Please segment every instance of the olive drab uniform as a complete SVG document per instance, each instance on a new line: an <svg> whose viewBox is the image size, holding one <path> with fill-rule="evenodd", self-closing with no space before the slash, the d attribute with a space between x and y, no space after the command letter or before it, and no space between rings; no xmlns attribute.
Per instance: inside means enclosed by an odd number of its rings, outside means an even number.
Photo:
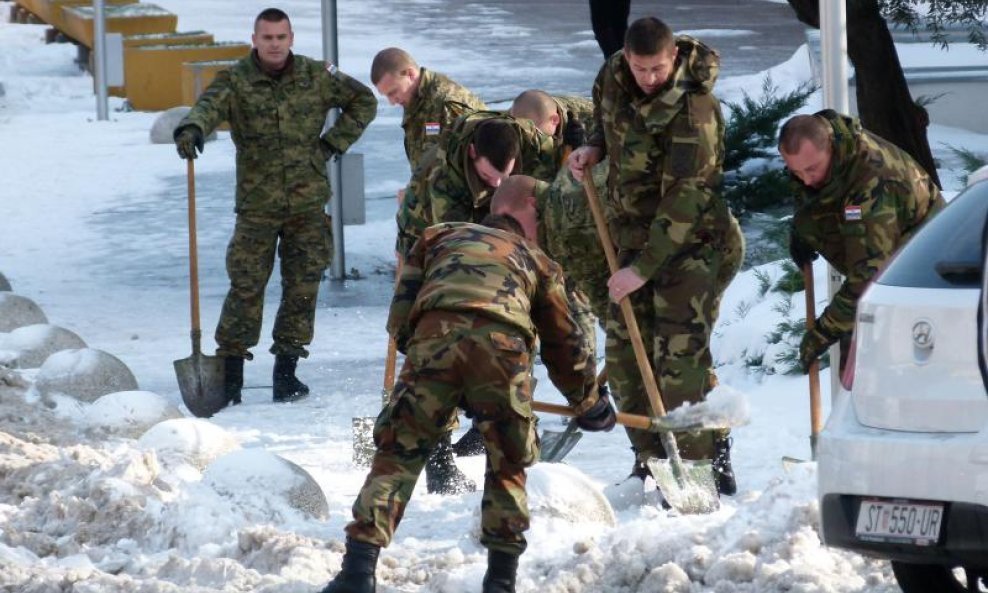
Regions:
<svg viewBox="0 0 988 593"><path fill-rule="evenodd" d="M425 461L458 405L474 417L485 442L488 458L482 504L482 545L516 555L524 552L529 519L525 489L525 468L539 460L536 418L531 408L530 368L536 333L551 380L580 415L597 403L593 364L585 339L568 310L560 267L524 238L509 232L469 223L446 223L429 227L408 257L393 299L387 327L407 355L392 397L377 419L374 434L377 450L367 479L353 506L353 520L345 529L351 539L384 547L391 541Z"/></svg>
<svg viewBox="0 0 988 593"><path fill-rule="evenodd" d="M550 182L556 176L558 156L553 138L539 131L529 119L517 119L501 112L479 111L462 116L455 122L448 135L444 137L437 155L439 162L429 179L428 186L434 222L479 222L487 215L493 190L484 183L475 172L468 150L477 127L481 122L493 119L509 122L517 131L520 153L511 174L524 174Z"/></svg>
<svg viewBox="0 0 988 593"><path fill-rule="evenodd" d="M723 292L740 267L744 251L741 229L721 196L724 124L719 102L712 92L720 64L717 53L693 38L677 36L678 55L669 82L649 97L638 88L622 52L612 55L603 66L594 83L595 125L587 144L602 148L609 161L607 191L602 198L610 231L622 266L630 266L647 283L629 296L667 409L673 409L685 402L699 402L716 383L709 344ZM618 307L612 304L607 321L606 362L620 410L637 414L651 413L628 334ZM703 459L712 456L714 434L677 434L684 459ZM660 441L654 433L629 429L628 434L640 462L651 456L665 456Z"/></svg>
<svg viewBox="0 0 988 593"><path fill-rule="evenodd" d="M818 252L846 278L816 323L834 337L849 334L853 329L857 302L866 287L884 264L915 232L928 219L945 206L945 201L933 180L905 151L861 127L859 120L825 109L815 115L827 121L833 132L833 152L829 176L821 189L813 189L791 176L797 200L791 230L809 247Z"/></svg>
<svg viewBox="0 0 988 593"><path fill-rule="evenodd" d="M248 349L257 344L261 326L264 289L271 274L276 250L281 260L282 297L273 332L274 342L271 350L275 355L307 356L305 346L311 343L318 286L322 275L331 260L331 230L323 210L331 194L325 166L327 157L319 141L328 110L337 106L342 114L323 138L337 154L348 150L376 115L377 100L366 86L320 61L292 53L284 70L276 77L262 71L254 52L217 76L178 126L195 125L207 136L222 122L229 122L236 151L236 227L227 251L226 264L231 283L216 332L219 355L252 358Z"/></svg>
<svg viewBox="0 0 988 593"><path fill-rule="evenodd" d="M411 179L405 190L405 196L396 216L398 231L396 250L402 254L407 253L426 227L432 224L427 182L438 161L436 157L440 140L457 118L466 113L487 109L485 104L467 89L444 75L421 67L418 89L410 105L405 109L402 122L405 150L412 173Z"/></svg>

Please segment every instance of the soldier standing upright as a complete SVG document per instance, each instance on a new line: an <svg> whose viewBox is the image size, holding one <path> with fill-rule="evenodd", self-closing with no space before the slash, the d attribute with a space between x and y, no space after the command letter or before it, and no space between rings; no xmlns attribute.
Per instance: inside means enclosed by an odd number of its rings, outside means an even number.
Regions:
<svg viewBox="0 0 988 593"><path fill-rule="evenodd" d="M487 467L481 511L481 542L488 550L488 567L483 583L483 593L514 593L518 558L526 548L524 533L529 527L525 470L539 459L536 418L532 410L529 371L537 334L550 379L572 405L584 430L610 430L617 420L606 396L598 393L586 338L569 313L559 266L524 238L526 232L513 218L490 216L482 224L445 222L428 228L407 259L391 306L388 327L407 356L392 397L376 421L374 438L377 448L368 476L353 506L353 520L346 526L347 540L342 569L322 593L372 593L375 589L374 572L380 547L389 545L427 457L457 406L475 418L487 449Z"/></svg>
<svg viewBox="0 0 988 593"><path fill-rule="evenodd" d="M608 279L609 294L615 303L626 297L631 301L666 407L672 409L686 402L699 402L716 384L709 343L723 291L740 267L744 249L740 228L720 194L722 173L724 125L719 102L712 92L720 63L716 52L691 37L674 35L667 25L652 16L637 20L628 28L623 51L609 57L594 83L595 122L587 144L573 153L568 163L578 180L605 155L609 157L608 185L603 204L622 268ZM615 304L607 320L606 360L611 384L622 411L638 414L651 413L625 323ZM713 459L714 472L721 493L733 494L737 488L729 458L730 442L726 434L677 434L684 459ZM655 433L631 429L627 432L637 459L632 474L644 478L647 458L666 456L659 438Z"/></svg>
<svg viewBox="0 0 988 593"><path fill-rule="evenodd" d="M437 152L440 139L458 117L466 113L486 109L484 103L469 90L444 75L419 66L411 55L399 48L392 47L379 51L371 65L371 82L392 105L401 105L404 111L401 125L404 131L404 146L412 176L406 188L399 191L398 236L396 250L400 254L408 251L426 227L431 224L431 209L428 201L427 180L438 161Z"/></svg>
<svg viewBox="0 0 988 593"><path fill-rule="evenodd" d="M799 360L804 371L835 342L841 341L842 363L846 360L850 334L853 329L857 302L867 286L889 258L912 236L921 225L944 206L945 202L935 182L905 151L863 128L858 120L829 109L813 115L798 115L787 121L780 131L779 148L793 183L796 196L795 212L790 229L790 254L797 267L813 261L819 253L845 277L841 287L816 321L814 328L805 333L799 348Z"/></svg>
<svg viewBox="0 0 988 593"><path fill-rule="evenodd" d="M330 192L325 163L330 158L346 151L360 136L375 116L377 103L369 88L325 63L292 53L293 34L289 18L282 10L271 8L263 11L255 18L252 53L224 72L219 73L174 132L179 156L193 160L203 149L205 137L224 121L229 122L237 154L236 227L227 251L226 265L231 284L216 331L217 355L225 358L225 392L229 402L241 403L244 359L252 359L250 348L259 342L264 292L273 268L276 250L281 261L282 297L274 327L271 351L275 356L273 398L277 402L294 401L308 394L308 387L294 375L298 359L309 355L305 347L311 343L319 282L331 259L332 245L330 223L324 211ZM338 107L343 111L333 127L322 134L329 109Z"/></svg>

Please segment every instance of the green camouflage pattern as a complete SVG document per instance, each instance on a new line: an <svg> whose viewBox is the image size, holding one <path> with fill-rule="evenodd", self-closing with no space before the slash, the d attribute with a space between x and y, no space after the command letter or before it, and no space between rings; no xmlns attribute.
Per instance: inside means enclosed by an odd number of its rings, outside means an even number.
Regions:
<svg viewBox="0 0 988 593"><path fill-rule="evenodd" d="M740 267L745 246L740 228L720 193L724 148L724 123L719 102L712 91L720 67L717 52L689 36L676 36L677 58L668 83L652 95L646 96L637 85L621 51L606 61L594 84L595 123L587 144L601 148L609 160L607 191L602 194L603 206L622 267L630 267L647 282L630 297L665 406L671 410L686 402L699 402L716 383L709 344L723 291ZM606 322L606 361L620 411L638 414L652 414L626 327L617 305L612 304ZM677 435L685 459L707 459L713 455L713 434L705 433ZM629 429L628 434L640 462L651 456L666 456L656 433Z"/></svg>
<svg viewBox="0 0 988 593"><path fill-rule="evenodd" d="M406 257L414 244L421 236L424 230L433 223L429 187L429 179L440 162L438 158L438 146L433 143L423 154L418 164L414 169L410 180L405 189L405 194L396 214L397 233L395 250L402 257Z"/></svg>
<svg viewBox="0 0 988 593"><path fill-rule="evenodd" d="M409 107L405 108L402 123L405 150L412 172L417 167L425 152L439 143L441 135L450 128L456 119L466 113L486 109L485 104L469 90L442 74L431 71L420 67L418 90ZM426 124L437 124L428 128Z"/></svg>
<svg viewBox="0 0 988 593"><path fill-rule="evenodd" d="M353 521L346 526L348 537L386 547L391 541L428 457L458 406L474 418L484 440L488 455L482 504L481 543L490 549L519 554L525 550L529 517L525 487L525 470L539 459L537 419L531 408L532 388L529 372L536 331L540 335L541 355L552 381L579 414L598 401L589 349L567 306L560 268L542 252L516 234L468 223L450 223L429 227L406 261L393 301L387 328L398 336L406 358L392 396L376 421L374 435L377 450L367 479L353 506Z"/></svg>
<svg viewBox="0 0 988 593"><path fill-rule="evenodd" d="M227 249L226 266L230 284L215 335L218 356L236 356L252 359L249 349L257 344L260 335L265 287L272 273L276 250L278 255L282 280L282 293L273 331L272 354L305 357L309 354L305 348L312 340L318 288L323 274L332 259L331 222L320 209L287 217L248 213L238 215L233 235Z"/></svg>
<svg viewBox="0 0 988 593"><path fill-rule="evenodd" d="M499 119L509 122L518 132L521 155L510 174L524 174L550 182L556 175L559 157L553 138L539 131L530 120L514 118L502 112L480 111L460 117L443 140L437 154L439 161L429 178L428 185L429 198L433 222L479 222L487 215L493 190L485 185L475 173L468 151L478 124L488 119Z"/></svg>
<svg viewBox="0 0 988 593"><path fill-rule="evenodd" d="M576 181L567 168L562 168L552 184L536 181L535 194L539 223L539 246L554 260L560 264L568 281L573 281L589 302L593 315L602 320L606 318L609 300L607 282L610 274L604 252L582 184ZM595 185L600 195L606 187L608 164L606 159L594 167L592 174Z"/></svg>
<svg viewBox="0 0 988 593"><path fill-rule="evenodd" d="M841 115L831 109L816 113L830 124L834 134L831 171L823 187L817 190L806 186L791 175L796 201L792 230L808 246L819 253L846 278L816 323L831 336L837 337L853 331L857 302L867 286L886 262L916 231L928 219L945 206L945 201L935 183L908 153L880 137L864 129L856 118Z"/></svg>
<svg viewBox="0 0 988 593"><path fill-rule="evenodd" d="M179 125L195 125L207 135L223 122L229 122L236 151L236 212L241 213L260 213L290 215L322 209L331 197L324 154L319 142L329 109L338 108L342 111L334 126L322 136L337 152L343 153L357 140L376 115L377 101L368 87L334 68L332 74L324 63L293 53L285 71L275 79L262 71L253 52L229 69L220 72Z"/></svg>
<svg viewBox="0 0 988 593"><path fill-rule="evenodd" d="M724 238L716 248L711 234L701 233L709 239L661 270L641 288L629 295L664 406L670 411L687 402L698 403L717 383L710 350L710 338L716 322L723 293L741 267L745 251L744 238L737 221L732 218ZM606 322L606 363L619 410L625 413L650 415L654 413L648 401L629 335L618 305L612 303ZM714 433L707 431L699 433L676 433L683 459L709 459L713 456ZM649 457L665 458L665 452L657 433L626 428L638 461L644 462ZM619 257L623 263L634 259L635 252L620 252Z"/></svg>

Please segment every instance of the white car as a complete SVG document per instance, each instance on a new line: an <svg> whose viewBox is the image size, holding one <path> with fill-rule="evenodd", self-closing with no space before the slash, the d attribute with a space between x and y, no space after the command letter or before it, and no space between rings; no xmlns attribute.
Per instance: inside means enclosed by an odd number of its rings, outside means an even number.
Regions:
<svg viewBox="0 0 988 593"><path fill-rule="evenodd" d="M983 273L985 223L988 218L988 182L977 183L960 194L909 241L865 293L858 305L854 344L841 389L817 444L822 537L826 544L890 560L900 587L906 593L988 592L988 378L984 373L988 332L980 322L979 305L983 310L988 273Z"/></svg>

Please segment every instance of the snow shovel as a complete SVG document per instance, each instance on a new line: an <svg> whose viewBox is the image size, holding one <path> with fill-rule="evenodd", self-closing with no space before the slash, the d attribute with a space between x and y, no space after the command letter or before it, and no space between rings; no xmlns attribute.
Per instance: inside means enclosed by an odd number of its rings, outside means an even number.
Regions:
<svg viewBox="0 0 988 593"><path fill-rule="evenodd" d="M369 466L371 462L376 449L373 439L373 429L377 417L352 417L352 444L353 448L352 461L354 465L364 467ZM385 364L385 371L381 394L382 408L388 402L395 383L397 355L397 343L394 335L389 335ZM399 257L396 267L395 284L396 289L400 280L402 268L402 259Z"/></svg>
<svg viewBox="0 0 988 593"><path fill-rule="evenodd" d="M192 353L190 357L174 361L174 366L183 401L195 417L208 418L226 406L228 402L224 390L224 360L220 357L203 355L201 351L201 332L200 328L196 217L194 160L188 158L187 163L189 245L191 321Z"/></svg>
<svg viewBox="0 0 988 593"><path fill-rule="evenodd" d="M647 466L666 502L674 509L684 514L694 514L711 512L719 508L719 498L710 462L693 462L687 463L682 460L674 434L668 431L660 431L659 436L668 459L651 458L647 460ZM660 417L666 415L666 409L661 398L642 339L630 300L625 295L619 304L626 325L653 414ZM612 274L616 273L620 268L591 175L585 174L583 180L589 206Z"/></svg>
<svg viewBox="0 0 988 593"><path fill-rule="evenodd" d="M811 428L810 438L811 458L812 462L817 459L817 444L818 436L822 429L823 420L822 419L819 368L819 359L812 361L807 373L809 385ZM805 290L806 316L806 332L814 329L816 320L814 278L812 262L805 263L801 269ZM806 460L788 456L783 456L783 462L784 466L805 462Z"/></svg>
<svg viewBox="0 0 988 593"><path fill-rule="evenodd" d="M540 437L541 444L540 451L540 461L544 462L555 463L561 462L577 444L583 436L575 420L575 414L569 413L562 413L547 409L539 409L534 405L542 402L533 401L533 409L565 416L569 416L574 418L568 422L565 431L561 432L545 430ZM605 365L596 378L597 386L603 386L607 380L607 369ZM550 407L552 404L543 404ZM569 408L561 407L568 410Z"/></svg>

